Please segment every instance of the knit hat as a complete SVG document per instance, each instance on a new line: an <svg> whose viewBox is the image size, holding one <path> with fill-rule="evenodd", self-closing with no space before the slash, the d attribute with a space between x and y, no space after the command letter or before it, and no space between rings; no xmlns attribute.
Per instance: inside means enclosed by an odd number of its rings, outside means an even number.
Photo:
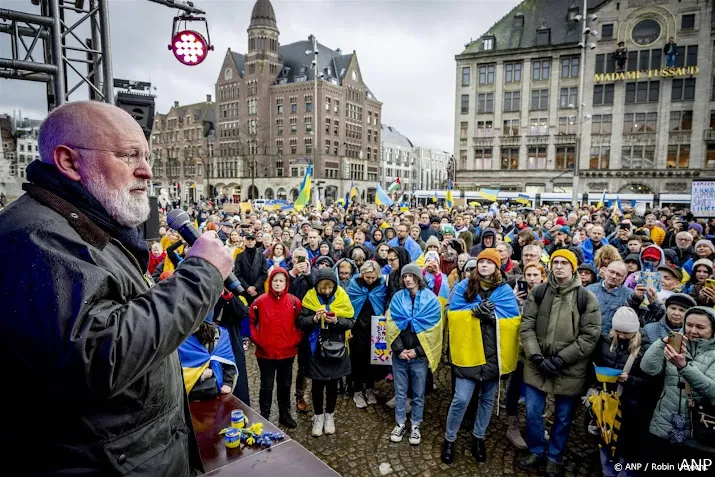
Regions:
<svg viewBox="0 0 715 477"><path fill-rule="evenodd" d="M689 295L682 293L674 293L668 297L665 301L665 305L666 307L672 304L681 306L687 310L697 305L696 300Z"/></svg>
<svg viewBox="0 0 715 477"><path fill-rule="evenodd" d="M565 218L561 216L559 216L556 220L555 224L559 226L563 226L567 225L567 222Z"/></svg>
<svg viewBox="0 0 715 477"><path fill-rule="evenodd" d="M552 234L559 233L563 233L570 236L571 232L571 230L569 226L565 225L558 225L553 227L548 231Z"/></svg>
<svg viewBox="0 0 715 477"><path fill-rule="evenodd" d="M499 254L497 250L493 248L488 248L481 251L476 258L478 262L483 259L489 260L495 263L497 268L501 268L501 260Z"/></svg>
<svg viewBox="0 0 715 477"><path fill-rule="evenodd" d="M710 259L703 258L694 262L691 270L693 271L692 273L693 275L696 268L697 267L701 265L704 265L709 268L712 273L713 267L713 263Z"/></svg>
<svg viewBox="0 0 715 477"><path fill-rule="evenodd" d="M695 245L695 249L702 245L709 247L712 253L715 253L715 245L709 240L701 239L703 240L698 240Z"/></svg>
<svg viewBox="0 0 715 477"><path fill-rule="evenodd" d="M640 261L639 256L638 254L629 254L625 257L624 262L634 262L640 265Z"/></svg>
<svg viewBox="0 0 715 477"><path fill-rule="evenodd" d="M688 226L687 230L696 229L699 233L701 236L703 232L703 228L701 224L697 223L692 223Z"/></svg>
<svg viewBox="0 0 715 477"><path fill-rule="evenodd" d="M619 332L628 333L636 333L640 328L640 323L636 313L631 307L623 306L616 310L612 320L612 329Z"/></svg>
<svg viewBox="0 0 715 477"><path fill-rule="evenodd" d="M440 257L438 252L434 251L429 251L424 253L424 259L425 263L429 261L436 261L439 265L440 261Z"/></svg>
<svg viewBox="0 0 715 477"><path fill-rule="evenodd" d="M554 252L551 256L551 262L553 263L554 258L561 257L569 261L572 266L573 273L577 270L578 266L578 262L576 256L572 251L565 249L559 249Z"/></svg>
<svg viewBox="0 0 715 477"><path fill-rule="evenodd" d="M426 242L425 249L426 249L431 246L435 246L439 247L440 245L439 239L434 235L431 235Z"/></svg>
<svg viewBox="0 0 715 477"><path fill-rule="evenodd" d="M683 278L682 269L679 267L675 266L671 267L664 265L662 266L657 269L658 271L672 274L677 280L679 282L681 282Z"/></svg>
<svg viewBox="0 0 715 477"><path fill-rule="evenodd" d="M403 276L407 274L411 274L417 277L422 277L422 270L417 264L413 263L409 263L403 267L401 272L401 276Z"/></svg>
<svg viewBox="0 0 715 477"><path fill-rule="evenodd" d="M477 267L477 261L475 258L471 258L465 263L464 267L464 271L472 270Z"/></svg>

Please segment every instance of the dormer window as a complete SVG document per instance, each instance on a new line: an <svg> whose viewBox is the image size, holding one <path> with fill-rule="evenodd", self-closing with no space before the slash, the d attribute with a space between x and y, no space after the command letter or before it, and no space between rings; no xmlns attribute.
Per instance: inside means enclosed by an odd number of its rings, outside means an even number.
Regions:
<svg viewBox="0 0 715 477"><path fill-rule="evenodd" d="M573 5L568 9L568 20L571 21L575 21L575 17L577 16L579 12L579 8L577 6Z"/></svg>
<svg viewBox="0 0 715 477"><path fill-rule="evenodd" d="M524 18L523 14L519 13L518 13L514 16L513 21L513 28L523 28L524 24Z"/></svg>
<svg viewBox="0 0 715 477"><path fill-rule="evenodd" d="M494 49L495 41L495 40L494 36L487 36L482 39L482 50L485 51L490 51Z"/></svg>
<svg viewBox="0 0 715 477"><path fill-rule="evenodd" d="M538 46L546 46L550 44L550 28L542 27L537 30L536 35L537 33L536 44Z"/></svg>

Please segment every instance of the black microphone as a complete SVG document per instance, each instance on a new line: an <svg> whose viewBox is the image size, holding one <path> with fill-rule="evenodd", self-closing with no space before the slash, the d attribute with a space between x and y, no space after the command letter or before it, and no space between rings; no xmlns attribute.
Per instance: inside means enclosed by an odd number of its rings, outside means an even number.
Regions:
<svg viewBox="0 0 715 477"><path fill-rule="evenodd" d="M167 225L172 229L176 230L185 241L191 246L201 236L192 224L189 215L184 211L180 209L172 209L167 215ZM224 282L225 288L237 296L245 291L234 273L230 273Z"/></svg>

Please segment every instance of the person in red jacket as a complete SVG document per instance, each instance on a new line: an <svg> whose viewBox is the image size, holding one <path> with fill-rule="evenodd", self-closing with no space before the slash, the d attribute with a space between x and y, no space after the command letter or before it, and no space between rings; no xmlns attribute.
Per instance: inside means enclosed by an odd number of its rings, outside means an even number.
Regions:
<svg viewBox="0 0 715 477"><path fill-rule="evenodd" d="M259 396L260 412L263 417L269 419L272 401L274 381L277 382L277 398L279 410L279 423L290 429L298 427L290 413L290 393L292 378L293 362L303 335L295 324L301 309L301 301L289 293L289 276L286 270L280 267L273 270L269 277L269 291L256 299L251 305L249 310L251 338L257 348L255 352L260 372L260 389Z"/></svg>

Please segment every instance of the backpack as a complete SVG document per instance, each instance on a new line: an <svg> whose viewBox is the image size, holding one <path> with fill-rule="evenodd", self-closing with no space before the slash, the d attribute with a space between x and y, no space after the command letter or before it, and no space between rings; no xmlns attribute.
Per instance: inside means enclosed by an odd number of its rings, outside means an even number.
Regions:
<svg viewBox="0 0 715 477"><path fill-rule="evenodd" d="M586 310L587 305L588 301L588 292L582 287L577 288L577 309L579 313L580 318L582 318ZM543 283L534 288L533 292L534 299L537 305L540 306L549 288L548 284Z"/></svg>

